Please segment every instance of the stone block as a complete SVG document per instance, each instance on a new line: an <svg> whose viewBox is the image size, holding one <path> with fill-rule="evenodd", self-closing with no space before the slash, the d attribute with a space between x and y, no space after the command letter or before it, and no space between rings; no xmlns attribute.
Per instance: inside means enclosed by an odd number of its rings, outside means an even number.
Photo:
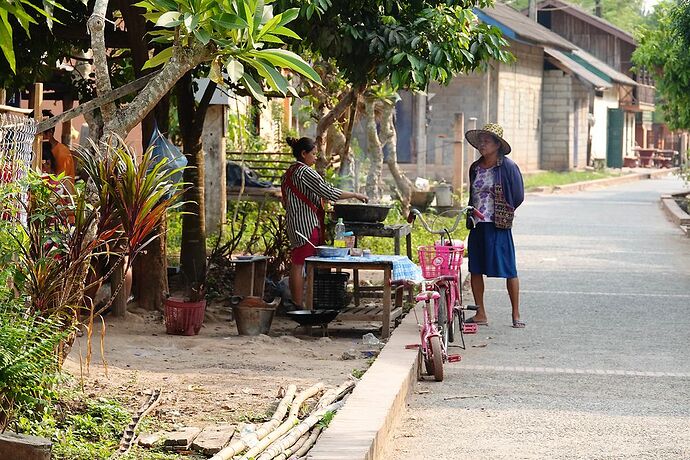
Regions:
<svg viewBox="0 0 690 460"><path fill-rule="evenodd" d="M161 441L162 437L162 433L141 433L137 438L137 444L142 447L147 448L155 447L154 446Z"/></svg>
<svg viewBox="0 0 690 460"><path fill-rule="evenodd" d="M199 435L195 438L191 444L191 449L202 453L206 455L212 455L218 452L229 443L236 429L235 425L218 425L204 428Z"/></svg>
<svg viewBox="0 0 690 460"><path fill-rule="evenodd" d="M49 439L33 436L8 432L0 433L0 460L51 460L52 443Z"/></svg>
<svg viewBox="0 0 690 460"><path fill-rule="evenodd" d="M193 441L201 433L201 428L195 427L185 427L175 431L166 433L164 436L164 446L177 448L188 449Z"/></svg>

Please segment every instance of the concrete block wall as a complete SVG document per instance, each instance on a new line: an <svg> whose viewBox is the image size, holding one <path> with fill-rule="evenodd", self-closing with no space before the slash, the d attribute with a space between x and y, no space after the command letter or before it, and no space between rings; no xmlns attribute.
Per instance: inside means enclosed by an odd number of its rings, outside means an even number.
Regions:
<svg viewBox="0 0 690 460"><path fill-rule="evenodd" d="M513 64L500 64L496 88L493 92L495 96L495 111L494 120L503 126L505 139L511 144L513 151L511 156L518 164L523 172L539 169L540 147L540 122L542 106L542 95L544 56L543 48L515 42L511 42L510 50L517 59Z"/></svg>
<svg viewBox="0 0 690 460"><path fill-rule="evenodd" d="M567 170L570 166L572 144L571 140L573 127L572 112L574 103L573 98L572 77L559 70L547 70L543 72L544 81L542 111L542 118L543 124L541 144L542 155L541 160L541 169L550 170Z"/></svg>
<svg viewBox="0 0 690 460"><path fill-rule="evenodd" d="M573 96L576 101L574 115L576 123L575 124L573 145L574 159L570 166L572 168L584 168L587 164L587 156L588 142L590 133L589 122L590 101L594 96L593 89L584 85L582 82L573 77Z"/></svg>

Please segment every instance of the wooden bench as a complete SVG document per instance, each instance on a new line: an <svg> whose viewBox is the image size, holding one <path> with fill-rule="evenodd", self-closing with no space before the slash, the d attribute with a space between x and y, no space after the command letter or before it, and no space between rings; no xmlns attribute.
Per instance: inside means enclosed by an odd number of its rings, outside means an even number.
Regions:
<svg viewBox="0 0 690 460"><path fill-rule="evenodd" d="M245 165L257 173L261 179L273 183L274 187L253 187L227 186L227 193L228 200L237 200L238 196L244 201L255 201L259 202L268 201L279 201L281 197L280 181L283 175L288 168L295 160L293 155L288 152L234 152L226 152L226 157L227 161ZM340 165L340 160L339 155L334 155L331 160L330 167L338 169Z"/></svg>
<svg viewBox="0 0 690 460"><path fill-rule="evenodd" d="M294 158L291 153L283 152L226 152L227 161L239 164L244 163L244 165L257 173L261 179L273 183L274 187L252 187L228 186L227 189L228 200L237 200L238 196L243 201L255 201L259 202L281 200L280 179L289 166L294 162Z"/></svg>

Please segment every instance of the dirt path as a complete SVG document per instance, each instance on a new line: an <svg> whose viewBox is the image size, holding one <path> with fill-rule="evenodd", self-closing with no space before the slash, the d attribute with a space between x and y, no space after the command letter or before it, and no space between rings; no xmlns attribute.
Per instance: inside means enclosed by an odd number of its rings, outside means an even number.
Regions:
<svg viewBox="0 0 690 460"><path fill-rule="evenodd" d="M107 375L100 355L100 335L94 333L92 362L88 373L84 372L84 388L87 395L113 397L123 401L134 412L145 399L144 391L157 387L162 389L162 399L152 417L162 423L202 426L219 422L235 422L261 419L272 410L279 389L292 383L302 389L321 380L327 387L340 385L354 369L366 369L369 364L360 339L366 330L335 330L337 323L333 323L330 337L322 338L316 329L313 337L296 335L295 323L285 318L275 318L270 336L239 337L234 323L223 320L222 314L209 314L199 335L191 337L167 335L160 313L135 312L122 319L107 317L104 348L107 365ZM75 344L64 368L77 378L80 374L79 349L85 355L85 337Z"/></svg>

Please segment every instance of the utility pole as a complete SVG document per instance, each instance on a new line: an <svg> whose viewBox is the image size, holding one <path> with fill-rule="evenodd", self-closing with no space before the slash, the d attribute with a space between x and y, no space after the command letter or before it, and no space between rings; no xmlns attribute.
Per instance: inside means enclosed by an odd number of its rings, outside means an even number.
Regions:
<svg viewBox="0 0 690 460"><path fill-rule="evenodd" d="M528 16L531 20L536 21L537 21L537 0L529 0L528 12Z"/></svg>

